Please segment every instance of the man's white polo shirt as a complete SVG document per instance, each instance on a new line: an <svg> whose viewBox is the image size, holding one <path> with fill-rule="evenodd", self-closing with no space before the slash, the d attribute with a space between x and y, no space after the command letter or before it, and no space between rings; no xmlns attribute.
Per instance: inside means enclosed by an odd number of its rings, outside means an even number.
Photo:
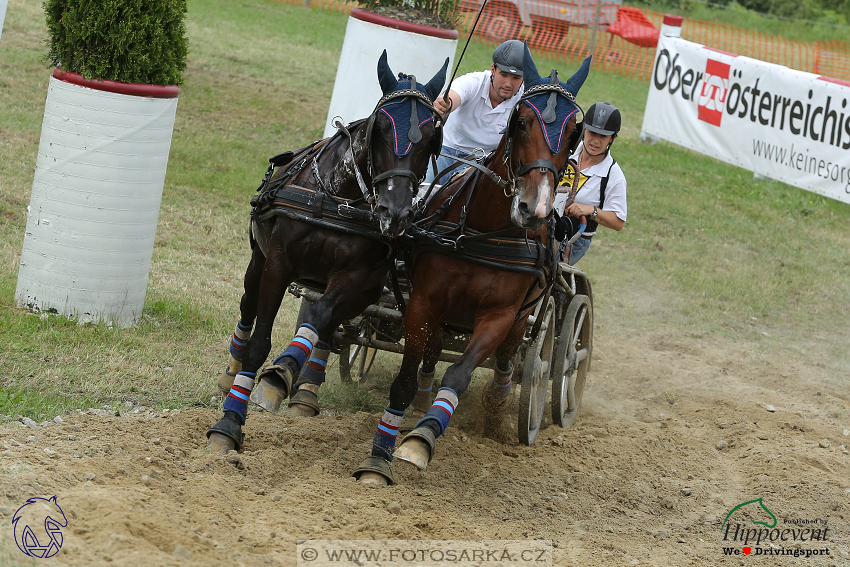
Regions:
<svg viewBox="0 0 850 567"><path fill-rule="evenodd" d="M506 127L512 110L521 97L524 87L520 87L519 92L510 99L499 104L494 109L491 104L489 95L491 71L469 73L458 78L451 84L451 89L460 95L461 105L452 111L445 127L443 144L470 154L475 148L481 148L487 153L495 149L501 140L503 131Z"/></svg>

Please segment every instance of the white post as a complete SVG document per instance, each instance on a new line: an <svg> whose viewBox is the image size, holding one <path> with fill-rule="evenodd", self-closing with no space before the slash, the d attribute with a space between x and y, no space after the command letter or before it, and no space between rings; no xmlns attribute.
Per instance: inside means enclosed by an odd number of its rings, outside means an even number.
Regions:
<svg viewBox="0 0 850 567"><path fill-rule="evenodd" d="M670 14L665 14L660 33L665 36L672 37L681 37L681 29L683 21L683 17Z"/></svg>
<svg viewBox="0 0 850 567"><path fill-rule="evenodd" d="M2 37L2 31L6 12L7 8L8 0L0 0L0 37Z"/></svg>
<svg viewBox="0 0 850 567"><path fill-rule="evenodd" d="M660 32L661 35L669 37L681 37L681 29L683 21L683 17L671 14L665 14L662 24ZM640 142L653 145L660 141L658 137L647 134L642 130L639 136Z"/></svg>

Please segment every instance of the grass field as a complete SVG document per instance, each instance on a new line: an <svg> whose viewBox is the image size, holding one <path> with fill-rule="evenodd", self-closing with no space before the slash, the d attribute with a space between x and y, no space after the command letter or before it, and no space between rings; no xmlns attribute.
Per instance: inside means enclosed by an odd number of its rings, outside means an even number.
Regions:
<svg viewBox="0 0 850 567"><path fill-rule="evenodd" d="M26 313L13 301L49 73L43 61L45 28L39 0L10 0L0 46L0 349L5 372L0 387L0 414L46 419L73 409L130 401L147 406L174 407L209 404L238 312L242 275L249 259L246 237L248 201L264 172L268 157L321 137L347 16L267 1L189 0L190 57L180 97L144 313L141 323L130 329L78 324L61 317ZM624 113L624 129L613 150L629 180L629 220L623 232L602 231L582 264L594 283L597 333L646 333L663 324L683 336L713 336L740 341L765 356L779 357L789 348L845 375L850 367L846 344L850 338L850 206L781 184L752 180L752 174L668 144L645 146L637 141L647 90L645 82L592 72L578 99L585 106L597 100L612 100ZM339 386L326 392L325 404L338 410L383 407L374 396ZM288 297L279 315L273 355L287 344L295 320L296 300ZM472 43L459 72L489 68L490 48ZM375 370L386 382L401 359L383 354ZM540 70L558 67L564 77L577 66L537 59Z"/></svg>

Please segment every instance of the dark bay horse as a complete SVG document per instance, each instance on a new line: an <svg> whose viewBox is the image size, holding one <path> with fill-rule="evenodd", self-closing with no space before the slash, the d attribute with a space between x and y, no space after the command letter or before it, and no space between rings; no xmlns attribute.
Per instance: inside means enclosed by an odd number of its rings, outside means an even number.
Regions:
<svg viewBox="0 0 850 567"><path fill-rule="evenodd" d="M369 118L341 128L334 136L293 154L274 157L258 198L252 199L251 259L245 275L240 317L231 341L229 366L219 385L229 390L224 406L224 417L207 432L209 451L241 450L244 438L243 431L249 398L270 411L277 411L282 401L290 396L290 413L313 416L319 412L317 392L324 380L332 333L343 320L355 317L378 299L392 260L393 240L411 224L413 201L431 156L441 150L442 118L431 104L445 83L448 60L427 85L418 84L412 76L393 77L385 50L378 63L378 78L384 94ZM287 287L295 281L325 292L322 299L310 307L291 344L257 376L271 349L272 326ZM275 165L288 165L272 174Z"/></svg>
<svg viewBox="0 0 850 567"><path fill-rule="evenodd" d="M430 202L425 211L426 219L441 219L433 227L451 229L429 244L414 246L413 287L405 313L405 347L402 365L391 387L389 407L385 410L373 439L372 453L353 474L363 483L392 484L391 462L394 456L424 468L434 455L437 439L444 433L461 394L468 388L473 370L495 352L497 364L493 382L485 389L485 402L493 409L504 403L511 389L512 361L526 329L527 317L546 287L532 274L507 269L516 262L510 254L486 251L508 247L511 238L518 249L538 249L537 260L548 258L549 270L555 270L554 240L547 237L547 222L552 216L555 191L568 162L570 134L575 130L578 109L574 98L589 73L589 57L567 83L560 82L554 69L549 78L540 78L527 47L523 65L526 90L511 115L503 139L486 166L490 173L482 174L474 168L454 178ZM442 341L442 323L472 335L460 359L446 370L436 399L410 434L395 448L396 437L404 412L418 392L429 391ZM492 237L475 248L472 244L482 232ZM440 250L440 240L454 245Z"/></svg>

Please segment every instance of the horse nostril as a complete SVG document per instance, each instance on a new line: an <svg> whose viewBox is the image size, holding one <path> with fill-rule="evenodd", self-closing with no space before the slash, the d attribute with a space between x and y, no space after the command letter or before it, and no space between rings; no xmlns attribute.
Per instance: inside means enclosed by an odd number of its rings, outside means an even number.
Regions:
<svg viewBox="0 0 850 567"><path fill-rule="evenodd" d="M518 207L519 211L522 216L529 216L529 211L527 203L523 202L520 202Z"/></svg>

